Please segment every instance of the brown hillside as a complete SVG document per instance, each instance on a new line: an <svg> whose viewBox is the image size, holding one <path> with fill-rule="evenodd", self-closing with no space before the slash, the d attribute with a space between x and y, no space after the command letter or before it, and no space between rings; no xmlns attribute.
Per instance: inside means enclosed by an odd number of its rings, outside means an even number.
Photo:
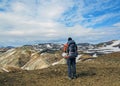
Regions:
<svg viewBox="0 0 120 86"><path fill-rule="evenodd" d="M32 70L46 68L52 65L52 63L59 61L59 60L63 58L61 58L61 53L63 52L59 51L53 51L50 53L45 52L43 53L37 51L30 47L27 47L23 46L25 47L16 48L9 50L1 55L0 58L0 72L4 72L4 71L6 72L13 71L9 68L13 68L11 69L15 68L15 71L17 67L18 68L25 70Z"/></svg>

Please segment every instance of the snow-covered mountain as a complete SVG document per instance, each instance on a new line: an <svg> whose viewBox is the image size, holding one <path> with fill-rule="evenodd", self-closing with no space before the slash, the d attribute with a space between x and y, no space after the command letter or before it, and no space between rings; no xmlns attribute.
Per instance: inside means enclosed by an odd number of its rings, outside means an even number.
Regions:
<svg viewBox="0 0 120 86"><path fill-rule="evenodd" d="M95 45L94 44L86 43L78 43L77 46L78 46L78 50L81 51L85 51L86 50L95 48Z"/></svg>
<svg viewBox="0 0 120 86"><path fill-rule="evenodd" d="M120 40L113 40L111 41L105 42L94 45L94 48L90 48L84 52L88 53L91 53L104 54L115 52L119 52L120 50Z"/></svg>
<svg viewBox="0 0 120 86"><path fill-rule="evenodd" d="M113 41L104 42L97 44L83 43L79 43L77 44L78 48L78 51L81 51L85 53L87 53L91 54L89 53L94 54L104 54L109 53L116 52L120 51L120 40L111 40ZM43 52L49 52L58 50L62 50L63 48L63 44L48 43L43 43L43 44L29 45L30 46L34 48L35 50Z"/></svg>
<svg viewBox="0 0 120 86"><path fill-rule="evenodd" d="M113 41L104 42L97 44L83 43L79 43L77 44L78 48L78 51L82 51L83 53L87 53L92 55L96 54L99 55L109 53L116 52L120 51L120 40L111 40ZM30 47L37 51L40 51L41 53L46 52L52 52L58 50L62 50L63 48L63 44L51 43L41 43L43 44L28 45L23 45L26 47ZM4 48L0 48L0 50L1 52L9 50L11 47L8 47Z"/></svg>
<svg viewBox="0 0 120 86"><path fill-rule="evenodd" d="M103 47L99 47L98 49L102 50L102 51L107 53L116 52L120 51L120 40L114 40L109 42L111 42L111 44L106 44L105 42Z"/></svg>
<svg viewBox="0 0 120 86"><path fill-rule="evenodd" d="M42 43L44 44L40 44L32 45L34 49L39 51L50 50L58 50L62 49L63 45L64 44L60 44L50 43Z"/></svg>

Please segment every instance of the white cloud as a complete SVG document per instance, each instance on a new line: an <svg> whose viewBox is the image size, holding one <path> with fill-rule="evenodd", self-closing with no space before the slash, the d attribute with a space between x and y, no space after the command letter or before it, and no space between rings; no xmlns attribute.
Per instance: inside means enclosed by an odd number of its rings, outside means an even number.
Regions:
<svg viewBox="0 0 120 86"><path fill-rule="evenodd" d="M111 19L109 18L113 18L119 16L120 14L109 13L107 14L101 15L101 16L89 18L91 19L90 23L89 21L85 21L87 22L83 25L86 27L91 26L97 24L103 23L104 21ZM111 21L112 20L110 20L110 21Z"/></svg>
<svg viewBox="0 0 120 86"><path fill-rule="evenodd" d="M112 26L114 26L119 27L120 29L120 22L117 23Z"/></svg>
<svg viewBox="0 0 120 86"><path fill-rule="evenodd" d="M64 22L67 23L71 22L70 23L80 24L84 26L85 27L91 26L95 26L96 24L100 24L104 22L105 20L105 22L112 18L119 17L120 15L118 8L119 9L120 8L118 4L119 2L119 0L114 1L110 0L101 1L99 0L80 0L82 1L78 1L74 2L73 8L70 9L73 9L65 13L67 14L64 16L66 18L60 19ZM116 11L118 10L118 12Z"/></svg>
<svg viewBox="0 0 120 86"><path fill-rule="evenodd" d="M72 0L62 0L64 1L56 0L38 0L38 2L36 2L32 0L28 1L24 0L14 0L11 2L9 2L10 7L7 7L8 10L4 12L0 12L0 39L2 42L0 43L7 44L18 43L18 45L26 43L26 42L39 40L42 41L57 40L61 40L66 38L70 36L74 38L79 41L84 40L88 41L94 38L95 40L100 39L104 36L107 36L111 34L111 31L117 31L113 29L106 29L107 31L106 33L103 29L97 30L96 30L92 28L85 28L84 25L76 25L73 27L67 27L63 24L59 23L57 20L60 18L62 18L62 14L67 10L74 5L74 1L73 3ZM86 26L92 24L94 24L103 20L104 18L108 17L110 17L105 15L98 18L94 18L96 19L91 22L93 23L87 23ZM81 12L80 14L79 12L75 15L76 17L71 21L75 21L84 20L84 19ZM81 3L80 11L83 12L83 4L85 3ZM6 3L5 1L4 4Z"/></svg>

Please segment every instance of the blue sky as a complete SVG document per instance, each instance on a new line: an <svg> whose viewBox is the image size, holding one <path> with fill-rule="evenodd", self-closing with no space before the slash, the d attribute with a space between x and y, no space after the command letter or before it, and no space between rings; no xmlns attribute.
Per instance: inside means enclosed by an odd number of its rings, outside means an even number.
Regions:
<svg viewBox="0 0 120 86"><path fill-rule="evenodd" d="M51 42L64 43L66 42L68 37L72 37L77 43L81 42L96 43L112 40L120 40L120 5L120 0L0 0L0 45L5 46L11 45L13 46L17 46L27 44L32 44L46 42Z"/></svg>

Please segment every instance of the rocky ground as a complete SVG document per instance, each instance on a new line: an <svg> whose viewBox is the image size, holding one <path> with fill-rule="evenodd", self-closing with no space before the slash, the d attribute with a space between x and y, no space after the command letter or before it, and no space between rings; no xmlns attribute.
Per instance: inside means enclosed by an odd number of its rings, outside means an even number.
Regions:
<svg viewBox="0 0 120 86"><path fill-rule="evenodd" d="M58 65L52 66L48 68L39 70L25 71L21 70L17 71L13 71L8 73L0 73L0 86L120 86L120 52L116 53L114 53L102 56L99 57L93 60L84 60L80 62L77 63L77 79L69 80L67 77L67 66L65 65Z"/></svg>

